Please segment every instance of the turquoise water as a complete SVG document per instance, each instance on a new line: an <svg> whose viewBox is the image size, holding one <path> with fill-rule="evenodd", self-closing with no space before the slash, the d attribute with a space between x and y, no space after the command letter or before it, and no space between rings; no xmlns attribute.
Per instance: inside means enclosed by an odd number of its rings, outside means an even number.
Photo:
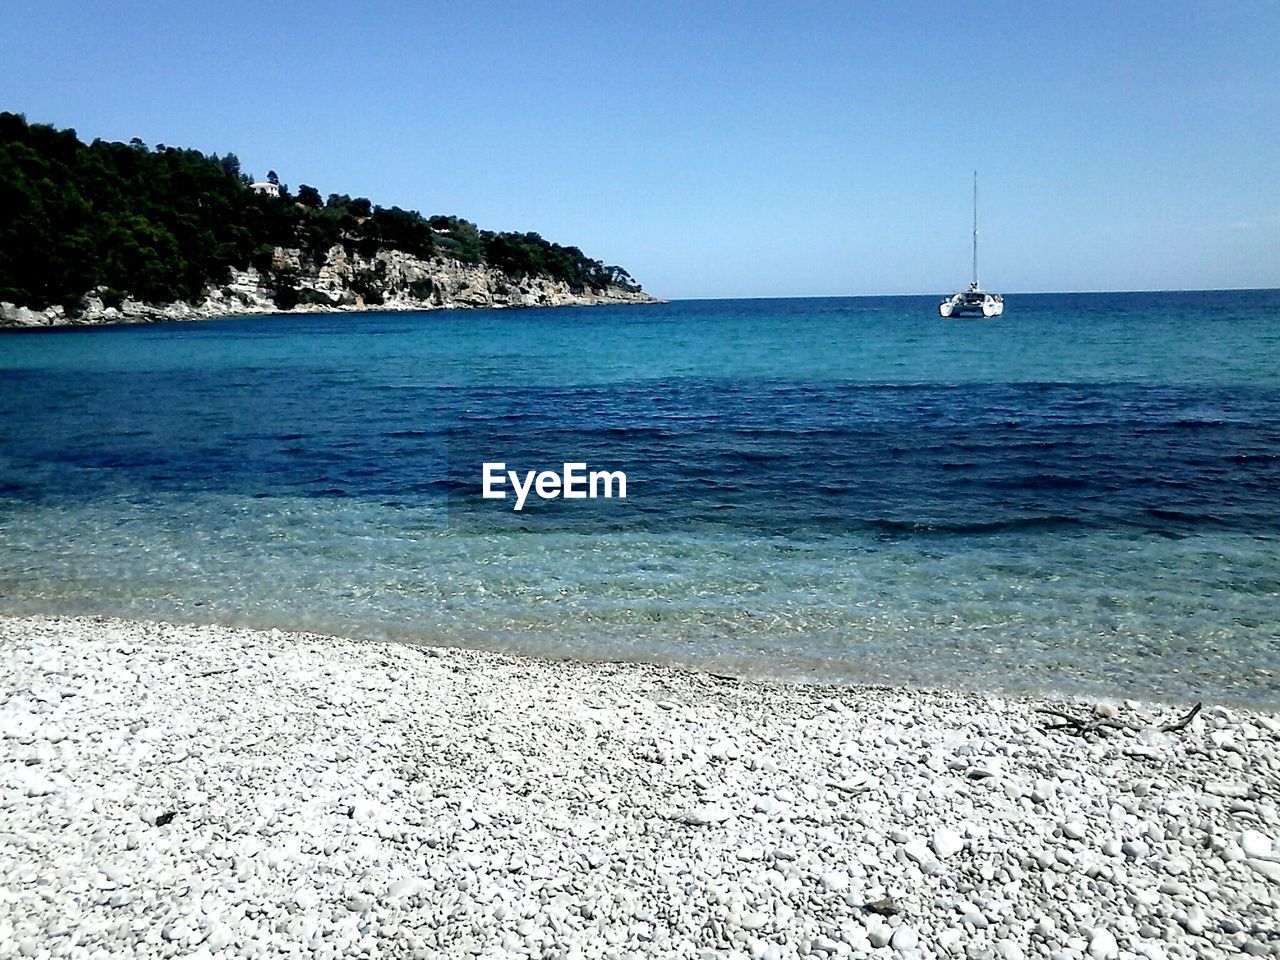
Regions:
<svg viewBox="0 0 1280 960"><path fill-rule="evenodd" d="M411 639L562 656L671 662L749 675L1280 705L1280 291L1007 297L1007 315L992 321L940 321L934 297L681 302L651 307L251 318L208 323L0 335L0 613L101 613ZM627 472L628 499L512 502L480 498L480 463L499 460L524 470L575 461Z"/></svg>

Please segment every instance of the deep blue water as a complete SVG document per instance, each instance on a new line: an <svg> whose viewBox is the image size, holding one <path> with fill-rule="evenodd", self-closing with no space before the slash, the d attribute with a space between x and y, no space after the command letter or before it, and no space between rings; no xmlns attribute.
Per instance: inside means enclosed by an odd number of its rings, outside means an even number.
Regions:
<svg viewBox="0 0 1280 960"><path fill-rule="evenodd" d="M409 638L569 656L654 659L753 673L823 679L1280 703L1280 291L1012 296L999 320L941 321L933 297L680 302L650 307L250 318L201 324L0 334L0 612L99 612ZM480 463L500 460L521 471L579 461L628 474L627 500L492 501L480 498Z"/></svg>

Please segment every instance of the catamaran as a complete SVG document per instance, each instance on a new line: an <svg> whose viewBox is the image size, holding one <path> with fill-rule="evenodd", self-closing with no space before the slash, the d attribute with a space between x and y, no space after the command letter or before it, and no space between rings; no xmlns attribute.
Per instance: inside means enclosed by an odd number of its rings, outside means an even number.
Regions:
<svg viewBox="0 0 1280 960"><path fill-rule="evenodd" d="M946 318L954 316L975 315L979 314L988 318L999 316L1003 313L1004 304L1002 295L985 292L980 289L978 274L978 217L977 194L977 173L975 170L973 192L973 279L967 290L955 294L940 304L939 311L941 317Z"/></svg>

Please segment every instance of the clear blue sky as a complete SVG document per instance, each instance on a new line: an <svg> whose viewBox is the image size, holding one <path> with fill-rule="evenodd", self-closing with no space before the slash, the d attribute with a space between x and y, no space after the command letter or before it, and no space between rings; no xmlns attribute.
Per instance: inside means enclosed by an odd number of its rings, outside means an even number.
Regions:
<svg viewBox="0 0 1280 960"><path fill-rule="evenodd" d="M666 297L826 295L943 292L968 281L970 172L982 175L984 286L1004 291L1280 286L1280 4L1272 0L1048 3L903 2L803 4L655 3L139 3L6 0L0 7L0 107L96 137L236 152L247 171L391 204L468 217L491 229L533 230L630 269L649 289Z"/></svg>

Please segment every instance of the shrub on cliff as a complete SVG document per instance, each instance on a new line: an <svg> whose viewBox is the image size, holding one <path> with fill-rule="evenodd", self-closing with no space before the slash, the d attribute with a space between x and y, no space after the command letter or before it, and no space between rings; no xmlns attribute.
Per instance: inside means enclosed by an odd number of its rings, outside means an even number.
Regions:
<svg viewBox="0 0 1280 960"><path fill-rule="evenodd" d="M274 276L275 284L273 298L275 305L281 310L291 310L300 303L300 295L297 273L291 270L280 270Z"/></svg>

